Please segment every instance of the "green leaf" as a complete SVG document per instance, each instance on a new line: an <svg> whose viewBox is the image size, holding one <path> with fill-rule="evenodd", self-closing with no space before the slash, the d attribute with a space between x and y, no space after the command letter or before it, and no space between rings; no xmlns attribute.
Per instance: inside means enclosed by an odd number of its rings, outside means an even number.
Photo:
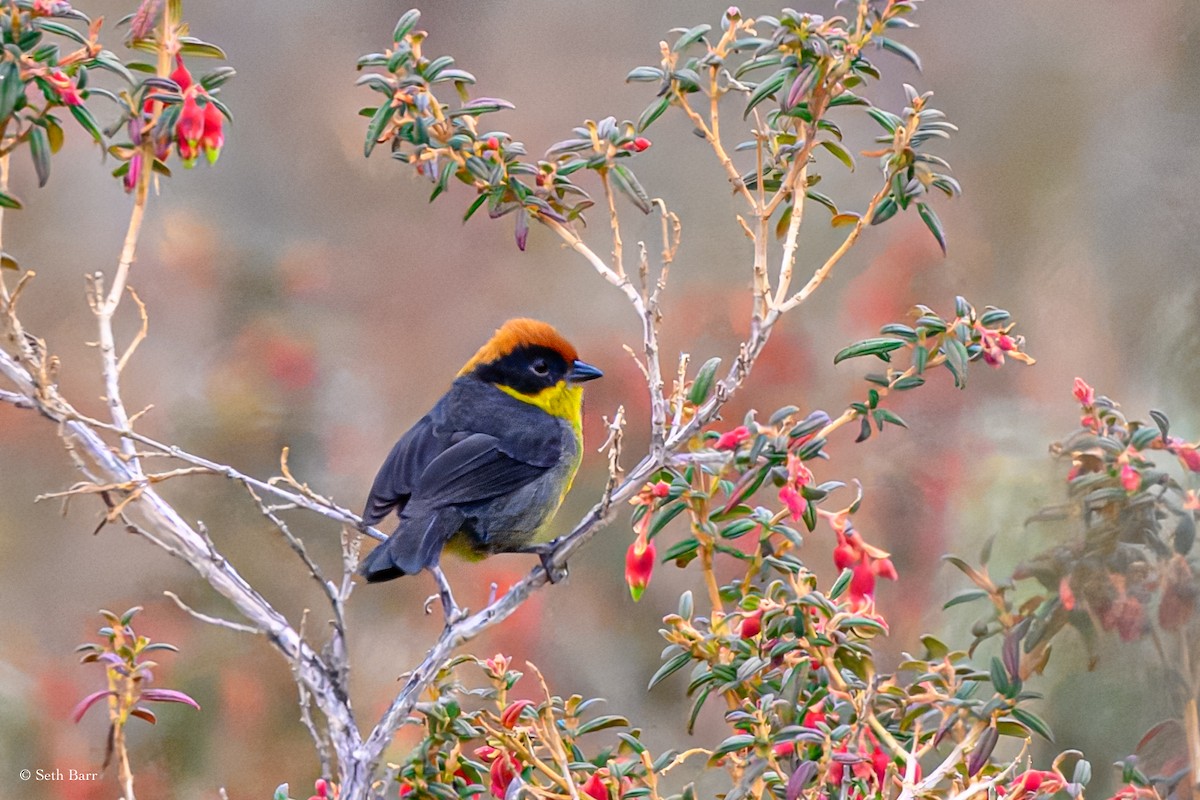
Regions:
<svg viewBox="0 0 1200 800"><path fill-rule="evenodd" d="M649 214L653 208L648 195L632 171L623 165L617 164L612 167L611 172L614 182L619 190L626 195L643 214Z"/></svg>
<svg viewBox="0 0 1200 800"><path fill-rule="evenodd" d="M628 73L626 77L626 82L654 82L661 81L664 76L664 72L660 69L653 67L641 66L635 68Z"/></svg>
<svg viewBox="0 0 1200 800"><path fill-rule="evenodd" d="M690 662L692 659L690 652L683 652L664 662L652 677L647 687L647 691L651 690L658 684L666 678Z"/></svg>
<svg viewBox="0 0 1200 800"><path fill-rule="evenodd" d="M71 39L78 44L86 46L89 44L87 38L73 28L65 24L49 20L43 20L38 24L42 30Z"/></svg>
<svg viewBox="0 0 1200 800"><path fill-rule="evenodd" d="M677 561L685 559L689 561L693 558L699 546L699 541L693 537L688 537L672 545L664 554L662 558L662 563L666 563L670 561Z"/></svg>
<svg viewBox="0 0 1200 800"><path fill-rule="evenodd" d="M629 727L629 722L625 717L618 715L603 715L592 719L580 725L576 732L577 735L583 735L589 733L614 727Z"/></svg>
<svg viewBox="0 0 1200 800"><path fill-rule="evenodd" d="M860 341L845 348L837 353L834 357L834 365L848 359L870 355L874 355L885 361L890 361L889 353L905 346L905 341L889 338L873 338Z"/></svg>
<svg viewBox="0 0 1200 800"><path fill-rule="evenodd" d="M720 531L720 536L725 539L735 539L745 535L758 528L759 523L753 520L747 519L741 519L730 524Z"/></svg>
<svg viewBox="0 0 1200 800"><path fill-rule="evenodd" d="M921 218L937 241L944 255L946 254L947 248L944 230L941 222L933 210L926 203L918 203L917 207Z"/></svg>
<svg viewBox="0 0 1200 800"><path fill-rule="evenodd" d="M890 134L894 134L901 123L901 119L895 115L881 109L874 107L867 108L867 113Z"/></svg>
<svg viewBox="0 0 1200 800"><path fill-rule="evenodd" d="M878 204L870 221L870 225L877 225L886 221L895 215L899 209L899 207L895 199L889 195Z"/></svg>
<svg viewBox="0 0 1200 800"><path fill-rule="evenodd" d="M827 596L832 600L836 600L843 594L848 587L854 572L850 568L845 568L842 572L829 591Z"/></svg>
<svg viewBox="0 0 1200 800"><path fill-rule="evenodd" d="M44 186L49 179L50 169L50 145L45 131L42 127L32 126L27 134L32 158L38 180L39 187Z"/></svg>
<svg viewBox="0 0 1200 800"><path fill-rule="evenodd" d="M67 107L72 115L83 129L88 132L97 143L102 144L103 142L102 134L95 119L87 108L81 105L71 105Z"/></svg>
<svg viewBox="0 0 1200 800"><path fill-rule="evenodd" d="M946 357L946 365L954 377L956 388L965 388L967 366L969 358L965 345L956 338L949 338L942 344L941 351Z"/></svg>
<svg viewBox="0 0 1200 800"><path fill-rule="evenodd" d="M393 108L391 103L385 103L377 109L368 124L364 151L364 155L369 157L377 143L384 128L393 116Z"/></svg>
<svg viewBox="0 0 1200 800"><path fill-rule="evenodd" d="M0 65L0 120L6 120L13 114L17 101L24 93L25 85L20 79L18 68L15 61L6 61Z"/></svg>
<svg viewBox="0 0 1200 800"><path fill-rule="evenodd" d="M785 68L779 70L769 78L760 83L756 89L749 96L746 109L743 114L743 119L747 119L752 110L766 99L780 91L791 69Z"/></svg>
<svg viewBox="0 0 1200 800"><path fill-rule="evenodd" d="M830 152L848 168L853 172L855 168L855 163L851 154L836 142L830 141L821 141L819 144Z"/></svg>
<svg viewBox="0 0 1200 800"><path fill-rule="evenodd" d="M1014 708L1011 713L1016 720L1033 732L1041 736L1049 742L1054 742L1053 734L1047 723L1035 714L1020 708Z"/></svg>
<svg viewBox="0 0 1200 800"><path fill-rule="evenodd" d="M711 30L711 25L707 24L700 24L688 30L682 34L672 47L672 51L677 53L700 40L706 34Z"/></svg>
<svg viewBox="0 0 1200 800"><path fill-rule="evenodd" d="M948 609L954 606L985 598L989 596L989 592L979 589L967 590L958 594L944 603L943 610Z"/></svg>
<svg viewBox="0 0 1200 800"><path fill-rule="evenodd" d="M180 37L181 46L180 53L184 55L222 59L226 59L227 57L223 50L219 47L213 44L202 41L193 37Z"/></svg>
<svg viewBox="0 0 1200 800"><path fill-rule="evenodd" d="M670 104L670 97L663 97L646 108L639 117L637 124L637 129L639 133L644 131L667 110Z"/></svg>
<svg viewBox="0 0 1200 800"><path fill-rule="evenodd" d="M652 524L648 533L649 538L652 538L660 532L677 516L687 508L687 504L681 500L676 500L666 506L664 510L660 511Z"/></svg>
<svg viewBox="0 0 1200 800"><path fill-rule="evenodd" d="M721 357L712 357L705 362L698 371L688 395L688 401L694 405L700 405L707 399L712 390L716 372L721 363Z"/></svg>
<svg viewBox="0 0 1200 800"><path fill-rule="evenodd" d="M399 19L393 31L393 42L398 44L414 29L420 17L421 12L417 9L410 9L403 14Z"/></svg>
<svg viewBox="0 0 1200 800"><path fill-rule="evenodd" d="M718 758L727 754L753 746L756 740L755 736L748 734L735 734L725 739L712 753L712 758Z"/></svg>
<svg viewBox="0 0 1200 800"><path fill-rule="evenodd" d="M875 40L883 49L896 54L905 59L915 66L918 71L922 71L922 65L919 57L916 52L907 46L888 38L879 37Z"/></svg>
<svg viewBox="0 0 1200 800"><path fill-rule="evenodd" d="M878 429L882 431L884 424L889 423L904 428L908 427L902 418L887 409L881 408L876 408L871 413Z"/></svg>

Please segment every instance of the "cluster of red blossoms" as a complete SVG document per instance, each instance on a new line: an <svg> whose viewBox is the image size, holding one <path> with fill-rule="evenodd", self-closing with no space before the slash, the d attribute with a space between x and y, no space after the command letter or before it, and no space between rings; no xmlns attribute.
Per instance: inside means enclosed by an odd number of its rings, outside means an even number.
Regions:
<svg viewBox="0 0 1200 800"><path fill-rule="evenodd" d="M180 111L173 127L156 126L152 133L156 159L165 163L174 144L185 168L193 168L202 150L210 165L216 162L224 143L224 117L217 105L212 101L208 91L192 75L184 63L182 56L176 55L176 68L169 77L178 85L183 99ZM162 103L155 98L160 91L153 87L143 103L142 114L131 119L129 123L129 133L135 143L140 141L146 125L154 121L156 109L160 114ZM140 153L134 152L124 179L125 191L132 191L137 184L143 165Z"/></svg>
<svg viewBox="0 0 1200 800"><path fill-rule="evenodd" d="M898 576L895 566L886 552L865 542L853 528L848 513L844 511L829 515L829 522L837 537L838 543L833 552L834 563L838 570L851 569L852 574L848 590L852 608L861 611L872 607L877 576L896 581Z"/></svg>
<svg viewBox="0 0 1200 800"><path fill-rule="evenodd" d="M1155 438L1147 447L1157 450L1165 450L1178 458L1182 466L1189 471L1200 473L1200 442L1188 443L1178 437L1168 436L1164 441L1162 437ZM1074 381L1073 395L1083 408L1083 415L1080 422L1082 427L1098 432L1103 430L1105 423L1097 412L1095 389L1078 376ZM1138 458L1136 450L1128 449L1118 457L1119 471L1122 486L1131 493L1141 487L1141 477L1130 463L1131 458ZM1068 476L1069 480L1077 476L1079 471L1076 467Z"/></svg>

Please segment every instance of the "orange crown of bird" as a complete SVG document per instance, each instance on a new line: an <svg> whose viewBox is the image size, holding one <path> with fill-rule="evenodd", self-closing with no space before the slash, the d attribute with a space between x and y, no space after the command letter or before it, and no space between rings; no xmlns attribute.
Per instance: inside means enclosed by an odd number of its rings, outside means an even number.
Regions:
<svg viewBox="0 0 1200 800"><path fill-rule="evenodd" d="M520 347L541 346L558 352L569 365L578 359L577 350L550 324L530 318L517 318L509 320L496 330L491 338L479 349L459 372L459 376L470 373L476 366L493 362L511 353Z"/></svg>

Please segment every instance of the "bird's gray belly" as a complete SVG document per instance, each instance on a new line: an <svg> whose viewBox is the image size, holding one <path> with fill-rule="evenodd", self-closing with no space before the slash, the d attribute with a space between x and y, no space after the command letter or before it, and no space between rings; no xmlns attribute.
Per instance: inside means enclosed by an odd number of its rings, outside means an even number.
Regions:
<svg viewBox="0 0 1200 800"><path fill-rule="evenodd" d="M569 443L568 450L556 465L540 477L510 494L490 500L474 513L468 512L468 520L465 532L471 540L472 548L481 553L507 552L521 549L535 542L549 539L548 525L561 503L562 497L579 464L580 456L572 430L563 439Z"/></svg>

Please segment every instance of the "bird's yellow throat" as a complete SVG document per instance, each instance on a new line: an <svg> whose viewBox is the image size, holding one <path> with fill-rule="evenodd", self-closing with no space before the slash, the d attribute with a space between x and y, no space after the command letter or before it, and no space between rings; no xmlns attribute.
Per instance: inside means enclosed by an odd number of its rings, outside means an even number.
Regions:
<svg viewBox="0 0 1200 800"><path fill-rule="evenodd" d="M553 386L546 388L533 395L523 393L508 386L496 384L500 390L521 401L536 406L551 415L569 421L578 439L582 436L582 387L571 385L564 381L560 381Z"/></svg>

